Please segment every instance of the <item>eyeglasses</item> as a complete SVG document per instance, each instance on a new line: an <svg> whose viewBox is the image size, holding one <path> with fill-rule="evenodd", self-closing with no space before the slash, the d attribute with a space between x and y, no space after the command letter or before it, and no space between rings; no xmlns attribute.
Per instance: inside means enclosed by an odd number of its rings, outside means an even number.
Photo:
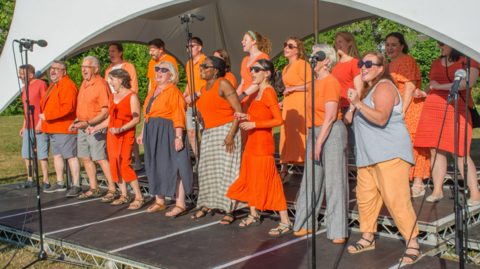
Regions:
<svg viewBox="0 0 480 269"><path fill-rule="evenodd" d="M284 44L284 48L288 47L290 49L298 48L294 45L292 44L290 44L285 42Z"/></svg>
<svg viewBox="0 0 480 269"><path fill-rule="evenodd" d="M65 70L63 68L51 67L50 69L54 71L61 70Z"/></svg>
<svg viewBox="0 0 480 269"><path fill-rule="evenodd" d="M81 66L81 68L95 68L95 66Z"/></svg>
<svg viewBox="0 0 480 269"><path fill-rule="evenodd" d="M254 66L252 67L249 68L249 69L252 74L253 70L255 73L259 73L261 71L266 71L266 70L260 67Z"/></svg>
<svg viewBox="0 0 480 269"><path fill-rule="evenodd" d="M437 41L437 44L440 46L444 46L445 44L441 42Z"/></svg>
<svg viewBox="0 0 480 269"><path fill-rule="evenodd" d="M206 64L200 64L199 66L203 69L213 68L215 66L209 66Z"/></svg>
<svg viewBox="0 0 480 269"><path fill-rule="evenodd" d="M169 69L164 67L155 66L154 68L155 72L159 72L160 71L161 73L165 73L169 72Z"/></svg>
<svg viewBox="0 0 480 269"><path fill-rule="evenodd" d="M190 45L186 45L186 47L187 49L192 48L196 46L198 46L198 44L188 44Z"/></svg>
<svg viewBox="0 0 480 269"><path fill-rule="evenodd" d="M366 68L370 68L374 65L378 66L382 66L382 64L373 63L372 61L359 61L357 65L359 69L360 68L361 68L365 65Z"/></svg>

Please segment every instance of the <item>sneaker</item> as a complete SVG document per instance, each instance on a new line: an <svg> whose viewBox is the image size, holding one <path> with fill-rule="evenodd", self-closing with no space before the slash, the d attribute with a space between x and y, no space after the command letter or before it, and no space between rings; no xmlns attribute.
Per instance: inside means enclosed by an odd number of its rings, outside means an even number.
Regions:
<svg viewBox="0 0 480 269"><path fill-rule="evenodd" d="M48 182L42 182L41 186L40 184L40 189L42 192L51 187L51 184Z"/></svg>
<svg viewBox="0 0 480 269"><path fill-rule="evenodd" d="M82 188L74 185L75 186L71 187L66 196L69 197L77 197L81 192L82 194Z"/></svg>
<svg viewBox="0 0 480 269"><path fill-rule="evenodd" d="M50 193L66 191L67 189L65 185L59 185L58 182L54 184L54 185L47 189L42 192L46 193Z"/></svg>
<svg viewBox="0 0 480 269"><path fill-rule="evenodd" d="M22 183L18 185L17 184L17 189L21 189L30 188L34 187L35 180L27 180L29 179L26 180Z"/></svg>
<svg viewBox="0 0 480 269"><path fill-rule="evenodd" d="M135 162L134 166L133 164L133 169L136 171L142 170L143 168L143 164L142 166L141 162Z"/></svg>

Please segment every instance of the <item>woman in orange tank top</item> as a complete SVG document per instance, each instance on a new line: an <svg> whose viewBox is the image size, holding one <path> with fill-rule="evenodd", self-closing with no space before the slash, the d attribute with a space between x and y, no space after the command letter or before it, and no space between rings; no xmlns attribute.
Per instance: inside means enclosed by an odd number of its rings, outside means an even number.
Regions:
<svg viewBox="0 0 480 269"><path fill-rule="evenodd" d="M118 183L121 190L121 194L120 198L113 201L111 205L120 205L128 203L132 200L128 195L127 186L128 181L135 193L135 199L128 208L130 210L136 210L141 208L144 203L144 199L140 189L136 174L131 165L131 159L135 137L136 126L140 121L140 102L136 93L131 91L130 76L124 69L117 69L109 72L109 82L116 92L110 95L110 99L108 111L109 117L101 123L95 126L91 126L86 129L87 134L92 134L108 126L107 139L107 150L113 181ZM107 191L112 194L112 200L118 197L118 191L111 191Z"/></svg>
<svg viewBox="0 0 480 269"><path fill-rule="evenodd" d="M242 103L242 107L243 111L247 112L251 103L256 97L258 89L258 85L252 84L252 77L249 69L257 60L264 59L269 60L269 54L271 50L271 44L268 38L256 31L249 30L245 34L242 41L243 49L244 52L248 52L250 55L244 58L241 65L241 75L242 79L240 84L237 89L237 93ZM248 139L248 132L242 129L242 146L245 146Z"/></svg>
<svg viewBox="0 0 480 269"><path fill-rule="evenodd" d="M242 112L240 101L231 83L224 79L226 66L223 60L214 56L208 56L200 66L200 77L206 80L206 85L201 90L201 96L198 102L198 108L202 115L205 126L205 130L202 136L201 151L201 157L199 161L198 175L199 193L197 203L198 212L191 216L191 219L198 219L212 214L212 209L219 209L227 212L220 223L225 226L231 224L235 219L233 211L247 206L247 204L232 200L226 196L229 187L239 177L241 160L241 135L238 129L239 121L233 117L235 112Z"/></svg>
<svg viewBox="0 0 480 269"><path fill-rule="evenodd" d="M282 165L280 176L284 179L287 173L287 164L300 164L304 162L305 152L305 117L304 113L305 91L310 86L312 72L309 64L305 65L305 60L306 52L303 43L297 37L288 38L284 45L284 56L289 60L289 64L283 69L283 81L285 85L284 100L279 103L280 109L283 109L282 113L284 124L281 128L279 145L280 161Z"/></svg>
<svg viewBox="0 0 480 269"><path fill-rule="evenodd" d="M261 59L256 62L254 66L250 68L252 75L252 83L259 86L258 94L254 101L252 102L247 114L243 113L236 113L236 117L246 121L240 123L241 128L248 131L250 136L248 140L243 154L240 175L238 179L232 184L227 194L231 199L248 202L250 209L250 213L248 217L243 219L239 226L241 228L260 225L261 221L258 211L272 210L280 212L281 221L278 227L270 230L269 236L273 237L277 237L292 233L293 229L292 225L288 217L287 206L281 179L276 167L273 155L275 152L275 143L272 133L272 128L283 124L281 113L279 108L275 91L272 87L271 83L281 79L280 73L276 75L273 63L267 60Z"/></svg>

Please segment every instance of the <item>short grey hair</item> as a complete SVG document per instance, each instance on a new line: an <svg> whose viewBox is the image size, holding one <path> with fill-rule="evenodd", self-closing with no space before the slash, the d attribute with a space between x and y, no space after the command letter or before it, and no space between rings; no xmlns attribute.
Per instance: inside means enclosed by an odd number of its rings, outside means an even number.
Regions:
<svg viewBox="0 0 480 269"><path fill-rule="evenodd" d="M177 84L179 80L179 76L177 71L174 65L170 62L166 61L163 61L158 64L154 66L159 66L163 64L165 64L167 67L172 76L169 82L175 84Z"/></svg>
<svg viewBox="0 0 480 269"><path fill-rule="evenodd" d="M329 71L330 72L331 72L338 62L337 58L337 54L334 48L331 46L327 44L316 44L312 46L312 53L314 53L316 51L321 51L325 52L326 56L326 59L330 59L330 61L326 66Z"/></svg>
<svg viewBox="0 0 480 269"><path fill-rule="evenodd" d="M68 68L68 67L66 63L64 61L58 60L54 60L53 63L56 63L62 65L62 67L66 72Z"/></svg>
<svg viewBox="0 0 480 269"><path fill-rule="evenodd" d="M84 61L87 60L92 60L92 63L94 67L99 67L100 69L100 64L98 59L96 57L92 56L88 56L83 59Z"/></svg>

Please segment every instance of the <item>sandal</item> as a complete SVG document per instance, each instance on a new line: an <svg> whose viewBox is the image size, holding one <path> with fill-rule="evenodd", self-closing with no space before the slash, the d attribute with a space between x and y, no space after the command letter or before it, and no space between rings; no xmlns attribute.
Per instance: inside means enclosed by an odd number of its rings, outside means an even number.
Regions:
<svg viewBox="0 0 480 269"><path fill-rule="evenodd" d="M408 247L407 250L409 249L418 250L419 252L419 254L418 255L410 254L405 254L403 260L406 258L408 258L412 260L410 261L402 261L402 259L398 260L403 264L407 264L405 265L413 264L419 261L422 257L422 253L419 248Z"/></svg>
<svg viewBox="0 0 480 269"><path fill-rule="evenodd" d="M110 203L112 202L120 196L120 194L117 190L113 191L112 190L108 190L106 196L103 197L101 201L103 203ZM108 196L108 194L112 194L112 196Z"/></svg>
<svg viewBox="0 0 480 269"><path fill-rule="evenodd" d="M175 206L169 210L165 215L165 216L173 219L180 216L184 215L188 212L185 209L179 206ZM168 215L168 213L174 212L172 211L176 208L177 208L181 210L182 211L174 215L172 214L173 215Z"/></svg>
<svg viewBox="0 0 480 269"><path fill-rule="evenodd" d="M143 198L135 198L134 200L127 209L130 210L137 210L141 208L144 204L145 203L145 199ZM140 202L138 203L135 202Z"/></svg>
<svg viewBox="0 0 480 269"><path fill-rule="evenodd" d="M202 218L206 216L213 216L212 212L208 207L206 211L203 207L199 210L202 214L201 216L197 216L198 211L197 213L196 211L196 213L192 215L191 219L198 219Z"/></svg>
<svg viewBox="0 0 480 269"><path fill-rule="evenodd" d="M425 186L422 184L413 184L411 188L411 193L412 193L411 197L417 197L424 196L425 194Z"/></svg>
<svg viewBox="0 0 480 269"><path fill-rule="evenodd" d="M129 203L131 202L131 198L127 196L123 196L123 195L118 199L114 200L111 204L111 205L116 206Z"/></svg>
<svg viewBox="0 0 480 269"><path fill-rule="evenodd" d="M287 224L280 222L279 225L283 227L281 228L275 228L270 230L270 232L278 232L278 234L273 234L269 233L269 236L272 237L279 237L293 233L293 224L291 223L287 225ZM290 229L289 230L285 232L286 229Z"/></svg>
<svg viewBox="0 0 480 269"><path fill-rule="evenodd" d="M307 230L303 229L301 229L297 232L294 232L294 235L299 236L303 236L307 235ZM308 231L309 234L313 232L312 231L310 228ZM317 229L314 231L316 232L319 230Z"/></svg>
<svg viewBox="0 0 480 269"><path fill-rule="evenodd" d="M241 220L241 223L245 224L242 226L239 225L239 228L244 229L255 226L257 226L261 225L261 221L260 216L255 217L250 214L248 214L248 217ZM247 219L249 219L250 218L254 220L248 224L247 223ZM226 217L228 214L227 212ZM229 220L224 220L227 221Z"/></svg>
<svg viewBox="0 0 480 269"><path fill-rule="evenodd" d="M167 207L163 204L158 203L154 203L153 205L149 207L146 211L146 213L153 213L159 211L167 209L165 208ZM158 208L155 208L156 207Z"/></svg>
<svg viewBox="0 0 480 269"><path fill-rule="evenodd" d="M366 239L362 237L361 239L362 239L367 242L371 244L367 246L357 243L354 245L352 246L356 249L354 251L348 250L349 253L357 253L361 252L375 249L375 244L374 246L375 241L375 237L372 241Z"/></svg>
<svg viewBox="0 0 480 269"><path fill-rule="evenodd" d="M333 239L332 242L336 244L341 244L345 242L345 238L340 238L338 239Z"/></svg>
<svg viewBox="0 0 480 269"><path fill-rule="evenodd" d="M289 173L288 170L283 170L285 171L280 171L280 177L282 182L284 182L284 181L286 177ZM284 176L282 178L282 175L286 175Z"/></svg>
<svg viewBox="0 0 480 269"><path fill-rule="evenodd" d="M91 187L87 192L89 191L92 193L89 195L87 195L86 192L85 192L81 193L78 197L79 200L85 200L91 198L96 198L102 196L102 194L100 188L92 189Z"/></svg>

